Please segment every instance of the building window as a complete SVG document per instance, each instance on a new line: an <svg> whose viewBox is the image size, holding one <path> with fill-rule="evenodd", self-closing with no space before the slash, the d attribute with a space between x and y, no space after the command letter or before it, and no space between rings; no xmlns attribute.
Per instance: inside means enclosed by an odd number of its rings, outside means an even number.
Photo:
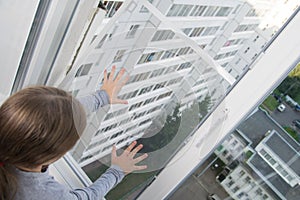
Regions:
<svg viewBox="0 0 300 200"><path fill-rule="evenodd" d="M172 91L159 95L157 98L157 101L163 98L168 97L172 94Z"/></svg>
<svg viewBox="0 0 300 200"><path fill-rule="evenodd" d="M165 52L161 59L163 60L164 59L171 58L175 56L177 51L179 50L177 49L173 49L169 50L165 51Z"/></svg>
<svg viewBox="0 0 300 200"><path fill-rule="evenodd" d="M199 28L195 28L190 35L190 37L199 37L203 31L205 29L202 27L197 27Z"/></svg>
<svg viewBox="0 0 300 200"><path fill-rule="evenodd" d="M139 108L141 105L142 107L143 101L142 101L140 102L139 102L133 105L129 108L129 111Z"/></svg>
<svg viewBox="0 0 300 200"><path fill-rule="evenodd" d="M202 6L196 5L192 11L191 10L190 16L201 16L204 12L206 10L207 6Z"/></svg>
<svg viewBox="0 0 300 200"><path fill-rule="evenodd" d="M178 14L178 16L188 16L188 15L191 10L193 6L191 5L184 5Z"/></svg>
<svg viewBox="0 0 300 200"><path fill-rule="evenodd" d="M154 70L150 76L149 78L153 78L161 75L161 73L162 75L165 69L163 68L160 69Z"/></svg>
<svg viewBox="0 0 300 200"><path fill-rule="evenodd" d="M256 10L255 9L251 9L246 15L248 17L252 17L259 16L256 14Z"/></svg>
<svg viewBox="0 0 300 200"><path fill-rule="evenodd" d="M156 90L164 87L167 82L168 81L163 81L165 82L162 82L158 84L156 84L153 90Z"/></svg>
<svg viewBox="0 0 300 200"><path fill-rule="evenodd" d="M215 26L211 27L207 27L202 35L203 36L213 35L218 31L219 27L218 26Z"/></svg>
<svg viewBox="0 0 300 200"><path fill-rule="evenodd" d="M187 63L183 63L178 67L177 71L180 71L181 70L190 68L192 65L192 63L190 62L185 62Z"/></svg>
<svg viewBox="0 0 300 200"><path fill-rule="evenodd" d="M182 7L182 5L175 4L174 3L167 14L167 16L177 16Z"/></svg>
<svg viewBox="0 0 300 200"><path fill-rule="evenodd" d="M75 77L77 77L84 76L88 74L93 64L91 63L87 64L85 64L80 66L75 75Z"/></svg>
<svg viewBox="0 0 300 200"><path fill-rule="evenodd" d="M234 32L239 32L250 31L254 31L254 29L259 25L257 24L249 24L245 25L240 25L236 28Z"/></svg>
<svg viewBox="0 0 300 200"><path fill-rule="evenodd" d="M126 36L127 39L131 38L135 38L134 37L137 31L140 26L141 25L132 25L129 30Z"/></svg>
<svg viewBox="0 0 300 200"><path fill-rule="evenodd" d="M175 71L177 69L178 65L174 65L169 67L168 67L166 71L165 70L165 74L171 73Z"/></svg>
<svg viewBox="0 0 300 200"><path fill-rule="evenodd" d="M128 84L136 82L142 81L147 79L151 72L146 72L138 74L137 74L133 76L131 76L130 80L126 83Z"/></svg>
<svg viewBox="0 0 300 200"><path fill-rule="evenodd" d="M138 64L146 63L149 62L159 60L163 52L163 51L159 52L154 52L146 54L143 54L138 62Z"/></svg>
<svg viewBox="0 0 300 200"><path fill-rule="evenodd" d="M173 85L178 83L182 81L181 80L184 78L182 77L177 78L173 79L168 82L167 86Z"/></svg>
<svg viewBox="0 0 300 200"><path fill-rule="evenodd" d="M232 180L226 184L229 188L230 187L234 184L234 181Z"/></svg>
<svg viewBox="0 0 300 200"><path fill-rule="evenodd" d="M233 188L232 191L233 193L237 192L240 188L237 186Z"/></svg>
<svg viewBox="0 0 300 200"><path fill-rule="evenodd" d="M139 123L139 125L137 126L141 126L151 121L151 119L147 119L147 120L142 121L144 122Z"/></svg>
<svg viewBox="0 0 300 200"><path fill-rule="evenodd" d="M113 139L121 135L122 135L123 131L120 131L112 135L110 139L112 140Z"/></svg>
<svg viewBox="0 0 300 200"><path fill-rule="evenodd" d="M124 55L124 52L125 54L126 50L118 50L113 60L113 62L118 62L122 61L122 59Z"/></svg>
<svg viewBox="0 0 300 200"><path fill-rule="evenodd" d="M245 171L241 170L239 173L240 176L243 176L245 173Z"/></svg>
<svg viewBox="0 0 300 200"><path fill-rule="evenodd" d="M123 114L127 111L127 108L123 108L123 109L118 110L112 113L108 113L105 118L104 121L108 120L115 116L119 116Z"/></svg>
<svg viewBox="0 0 300 200"><path fill-rule="evenodd" d="M160 41L169 40L174 38L175 34L173 31L169 30L158 30L153 37L151 41Z"/></svg>
<svg viewBox="0 0 300 200"><path fill-rule="evenodd" d="M204 15L205 16L214 16L217 11L219 8L218 6L209 6L207 10Z"/></svg>
<svg viewBox="0 0 300 200"><path fill-rule="evenodd" d="M146 111L136 114L134 112L135 116L134 114L134 119L140 118L141 117L145 115L146 113Z"/></svg>
<svg viewBox="0 0 300 200"><path fill-rule="evenodd" d="M117 127L117 123L113 124L102 129L101 130L100 132L104 133L105 132L109 131Z"/></svg>
<svg viewBox="0 0 300 200"><path fill-rule="evenodd" d="M123 94L124 95L119 96L120 99L124 99L125 100L133 98L136 96L139 90L135 90L135 91Z"/></svg>
<svg viewBox="0 0 300 200"><path fill-rule="evenodd" d="M177 54L177 56L185 55L188 54L189 50L190 52L191 47L183 47L185 48L181 48Z"/></svg>
<svg viewBox="0 0 300 200"><path fill-rule="evenodd" d="M96 47L96 49L101 48L103 45L108 35L109 34L105 34L101 40Z"/></svg>
<svg viewBox="0 0 300 200"><path fill-rule="evenodd" d="M153 85L147 87L145 87L141 89L138 95L140 95L150 92L153 87Z"/></svg>
<svg viewBox="0 0 300 200"><path fill-rule="evenodd" d="M162 107L161 106L162 105L157 106L149 110L147 113L148 114L158 110Z"/></svg>
<svg viewBox="0 0 300 200"><path fill-rule="evenodd" d="M192 28L186 28L181 31L185 32L183 33L186 34L188 37L189 35L192 30Z"/></svg>
<svg viewBox="0 0 300 200"><path fill-rule="evenodd" d="M228 7L224 7L220 8L216 15L217 16L228 16L232 10L234 8Z"/></svg>
<svg viewBox="0 0 300 200"><path fill-rule="evenodd" d="M124 3L121 1L104 1L104 5L106 6L107 12L106 16L108 17L112 17L121 6Z"/></svg>
<svg viewBox="0 0 300 200"><path fill-rule="evenodd" d="M151 98L150 98L146 100L145 101L143 105L146 105L153 102L156 98L157 97L153 97Z"/></svg>

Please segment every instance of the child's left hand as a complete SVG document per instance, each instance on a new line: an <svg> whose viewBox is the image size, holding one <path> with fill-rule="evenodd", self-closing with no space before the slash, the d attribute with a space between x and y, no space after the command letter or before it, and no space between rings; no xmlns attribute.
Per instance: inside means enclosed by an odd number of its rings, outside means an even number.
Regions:
<svg viewBox="0 0 300 200"><path fill-rule="evenodd" d="M147 168L147 166L145 165L137 166L136 164L148 157L148 155L146 154L144 154L138 157L134 158L137 152L141 150L143 146L142 144L141 144L136 147L137 142L135 141L128 146L120 156L117 156L116 148L115 144L112 149L111 162L112 165L116 165L120 167L126 175L132 172L133 171L139 170L143 170Z"/></svg>
<svg viewBox="0 0 300 200"><path fill-rule="evenodd" d="M115 79L114 78L116 68L114 65L110 74L108 78L107 75L107 70L104 71L104 79L103 84L101 88L101 90L105 90L109 96L110 100L110 104L128 104L128 101L120 99L117 98L117 96L122 87L125 85L129 78L129 76L126 76L124 79L123 77L125 70L126 69L122 68Z"/></svg>

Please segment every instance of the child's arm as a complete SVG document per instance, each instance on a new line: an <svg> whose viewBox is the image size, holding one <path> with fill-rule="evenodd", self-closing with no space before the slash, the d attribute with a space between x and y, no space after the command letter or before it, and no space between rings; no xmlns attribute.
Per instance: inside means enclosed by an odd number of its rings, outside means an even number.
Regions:
<svg viewBox="0 0 300 200"><path fill-rule="evenodd" d="M116 148L114 145L113 147L111 159L112 166L99 178L90 186L83 189L78 189L70 192L71 194L81 198L78 199L101 199L114 187L123 179L125 175L133 171L146 169L147 167L146 165L138 166L136 164L147 158L147 154L134 158L137 152L141 150L143 146L141 144L136 147L137 141L133 141L120 156L117 156Z"/></svg>
<svg viewBox="0 0 300 200"><path fill-rule="evenodd" d="M105 90L97 90L96 92L90 95L78 98L78 100L83 106L88 113L96 111L99 107L102 107L108 104L109 104L109 97Z"/></svg>
<svg viewBox="0 0 300 200"><path fill-rule="evenodd" d="M122 68L115 79L114 78L116 68L114 65L110 74L108 78L106 69L104 72L104 79L103 84L101 88L101 90L97 90L95 93L84 97L78 98L78 99L84 107L88 112L92 112L96 111L99 107L102 107L110 103L111 104L125 104L129 103L125 100L117 99L117 95L121 89L125 84L127 81L129 77L128 76L124 78L123 77L125 70L126 69Z"/></svg>

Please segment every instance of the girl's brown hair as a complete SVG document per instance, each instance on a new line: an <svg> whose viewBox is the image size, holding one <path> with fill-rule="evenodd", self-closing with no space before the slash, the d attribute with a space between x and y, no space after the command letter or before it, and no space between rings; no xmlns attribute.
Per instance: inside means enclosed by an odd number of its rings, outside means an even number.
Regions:
<svg viewBox="0 0 300 200"><path fill-rule="evenodd" d="M31 169L39 166L54 159L59 158L74 146L82 133L86 125L86 120L84 111L80 103L65 91L53 87L37 86L24 89L13 95L4 102L0 108L0 162L5 163L0 168L0 199L11 199L17 190L17 178L14 172L16 167Z"/></svg>

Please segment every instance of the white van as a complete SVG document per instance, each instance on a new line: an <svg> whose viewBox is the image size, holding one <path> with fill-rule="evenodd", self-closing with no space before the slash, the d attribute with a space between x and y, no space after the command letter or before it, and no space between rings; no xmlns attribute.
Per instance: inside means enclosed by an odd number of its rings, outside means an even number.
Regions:
<svg viewBox="0 0 300 200"><path fill-rule="evenodd" d="M286 108L287 107L283 104L281 104L276 108L281 112L283 112Z"/></svg>

